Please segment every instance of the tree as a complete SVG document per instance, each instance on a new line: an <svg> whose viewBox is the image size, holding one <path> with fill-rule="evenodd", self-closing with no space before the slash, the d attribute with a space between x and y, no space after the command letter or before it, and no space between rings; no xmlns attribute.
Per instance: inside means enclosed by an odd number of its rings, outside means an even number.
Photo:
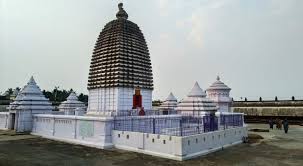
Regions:
<svg viewBox="0 0 303 166"><path fill-rule="evenodd" d="M260 97L259 99L260 103L262 101L262 97Z"/></svg>
<svg viewBox="0 0 303 166"><path fill-rule="evenodd" d="M276 95L275 97L275 101L278 101L278 97Z"/></svg>
<svg viewBox="0 0 303 166"><path fill-rule="evenodd" d="M80 93L79 97L78 95L78 100L82 102L87 103L88 101L88 95L84 95L83 93Z"/></svg>
<svg viewBox="0 0 303 166"><path fill-rule="evenodd" d="M152 106L160 106L162 103L163 102L159 100L155 100L153 101L152 102Z"/></svg>
<svg viewBox="0 0 303 166"><path fill-rule="evenodd" d="M10 89L6 90L5 95L6 93L7 98L8 97L13 94L13 89L12 88L8 88Z"/></svg>

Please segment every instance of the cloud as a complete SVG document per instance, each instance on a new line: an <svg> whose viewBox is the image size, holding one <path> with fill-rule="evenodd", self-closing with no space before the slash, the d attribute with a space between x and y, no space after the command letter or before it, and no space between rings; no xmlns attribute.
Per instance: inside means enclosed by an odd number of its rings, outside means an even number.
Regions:
<svg viewBox="0 0 303 166"><path fill-rule="evenodd" d="M186 39L196 47L200 48L203 47L203 39L206 32L209 28L210 29L212 25L213 27L211 19L223 11L223 8L227 7L235 2L235 0L208 0L198 4L191 6L192 10L190 10L190 12L187 17L183 18L176 21L176 26L185 30L187 30L187 34Z"/></svg>
<svg viewBox="0 0 303 166"><path fill-rule="evenodd" d="M190 19L189 18L189 23L190 27L191 27L187 37L187 40L191 41L195 46L200 47L202 47L203 41L203 29L204 31L202 19L201 15L197 14L198 13L193 13Z"/></svg>

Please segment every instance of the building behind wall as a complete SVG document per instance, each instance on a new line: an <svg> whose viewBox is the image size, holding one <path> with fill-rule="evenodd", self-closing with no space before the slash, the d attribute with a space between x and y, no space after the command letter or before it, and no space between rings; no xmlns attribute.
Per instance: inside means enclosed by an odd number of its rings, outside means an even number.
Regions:
<svg viewBox="0 0 303 166"><path fill-rule="evenodd" d="M138 25L128 20L128 15L123 8L122 2L120 3L118 12L116 15L116 19L106 24L99 36L95 45L91 61L88 83L89 98L88 103L88 114L101 115L107 112L115 112L128 111L139 107L148 110L152 110L152 100L153 80L151 64L148 48L143 35ZM136 88L139 94L135 94Z"/></svg>

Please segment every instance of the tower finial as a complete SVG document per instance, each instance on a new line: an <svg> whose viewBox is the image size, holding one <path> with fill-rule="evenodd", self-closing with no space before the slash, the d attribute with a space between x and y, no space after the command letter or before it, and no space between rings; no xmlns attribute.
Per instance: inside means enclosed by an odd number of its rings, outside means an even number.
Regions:
<svg viewBox="0 0 303 166"><path fill-rule="evenodd" d="M118 6L119 10L116 15L117 19L127 19L128 18L128 14L126 12L123 8L123 3L119 3Z"/></svg>
<svg viewBox="0 0 303 166"><path fill-rule="evenodd" d="M218 80L216 81L220 81L220 78L218 74L216 79Z"/></svg>
<svg viewBox="0 0 303 166"><path fill-rule="evenodd" d="M31 76L30 81L29 79L28 84L36 84L36 83L33 76Z"/></svg>

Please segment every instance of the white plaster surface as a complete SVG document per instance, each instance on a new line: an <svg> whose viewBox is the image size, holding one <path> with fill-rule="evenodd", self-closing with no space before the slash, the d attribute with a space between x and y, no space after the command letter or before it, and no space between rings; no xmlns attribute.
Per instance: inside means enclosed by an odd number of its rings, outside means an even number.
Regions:
<svg viewBox="0 0 303 166"><path fill-rule="evenodd" d="M242 142L242 136L247 137L247 127L238 127L225 130L218 131L212 132L189 136L183 137L172 136L152 134L142 133L137 132L119 131L113 130L112 135L113 143L116 148L138 152L157 156L177 160L184 160L192 158L206 154L232 145L237 144Z"/></svg>
<svg viewBox="0 0 303 166"><path fill-rule="evenodd" d="M31 134L38 135L46 138L78 144L104 149L113 147L111 135L112 123L113 118L109 117L99 117L79 116L57 115L34 115L34 123L33 128Z"/></svg>
<svg viewBox="0 0 303 166"><path fill-rule="evenodd" d="M138 152L181 161L189 159L219 150L226 147L241 143L243 137L247 137L247 127L231 127L227 129L221 129L217 131L187 136L173 136L158 134L154 134L139 132L124 131L112 130L114 117L86 116L52 115L40 115L33 115L33 123L32 134L41 136L47 138L77 144L104 149L115 147L121 149ZM180 118L182 115L160 115L159 118L163 117ZM135 116L133 117L120 117L123 118L149 118L149 116ZM218 117L221 113L215 113ZM232 114L230 113L224 113L222 114ZM138 126L141 124L134 124Z"/></svg>
<svg viewBox="0 0 303 166"><path fill-rule="evenodd" d="M89 90L88 109L88 114L104 114L101 112L112 112L127 111L132 110L133 96L135 92L135 88L126 88L117 87L113 88L101 88ZM152 108L152 90L146 89L141 89L142 100L142 104L145 110L151 110Z"/></svg>
<svg viewBox="0 0 303 166"><path fill-rule="evenodd" d="M9 121L9 112L0 112L0 129L8 129Z"/></svg>

